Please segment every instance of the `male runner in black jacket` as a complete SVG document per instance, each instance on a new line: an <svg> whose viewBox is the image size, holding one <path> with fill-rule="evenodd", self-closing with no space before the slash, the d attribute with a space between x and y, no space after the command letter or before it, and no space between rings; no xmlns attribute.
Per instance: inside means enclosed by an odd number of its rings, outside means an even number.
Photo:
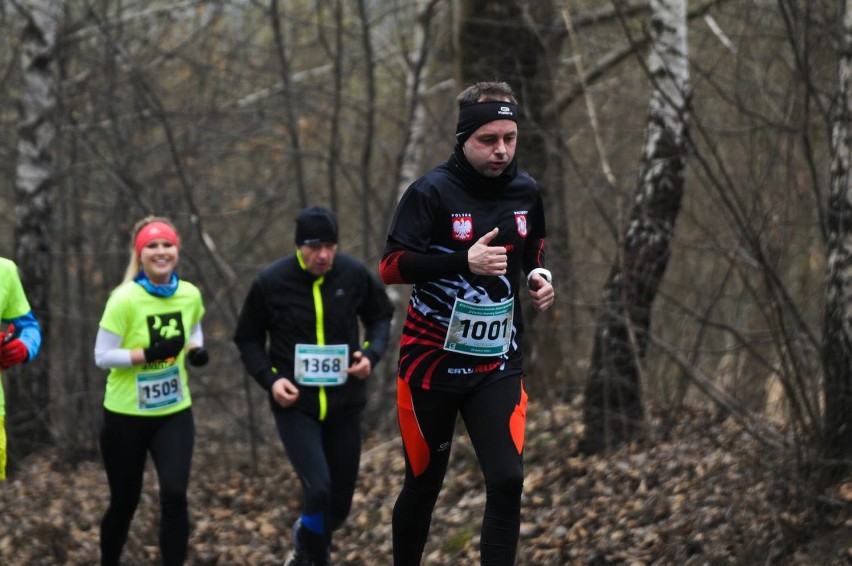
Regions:
<svg viewBox="0 0 852 566"><path fill-rule="evenodd" d="M338 227L336 216L324 207L307 207L296 218L296 253L275 261L263 269L253 283L241 311L234 339L248 372L269 394L271 407L284 448L302 483L304 508L295 528L295 552L288 565L327 565L332 532L342 525L350 510L360 461L360 415L366 403L366 379L386 350L393 308L382 286L357 259L337 251ZM359 321L366 329L363 341L360 336Z"/></svg>
<svg viewBox="0 0 852 566"><path fill-rule="evenodd" d="M389 229L380 275L386 284L414 284L401 340L398 373L398 412L406 463L405 481L393 511L393 550L395 566L419 565L427 538L432 512L446 472L457 414L462 416L485 477L487 495L480 542L482 564L513 564L519 535L521 494L523 485L523 448L527 396L524 390L521 345L523 329L519 297L520 285L524 277L531 304L540 311L550 307L555 297L549 271L544 268L544 211L537 183L528 173L518 168L514 156L518 136L516 99L509 84L500 82L474 84L458 96L459 112L455 150L450 159L414 182L401 198Z"/></svg>

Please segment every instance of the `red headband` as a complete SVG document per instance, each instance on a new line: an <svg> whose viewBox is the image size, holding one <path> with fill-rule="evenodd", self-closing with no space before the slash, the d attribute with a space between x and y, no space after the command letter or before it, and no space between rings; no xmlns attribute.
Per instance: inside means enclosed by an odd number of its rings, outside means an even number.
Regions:
<svg viewBox="0 0 852 566"><path fill-rule="evenodd" d="M151 241L157 239L164 239L169 241L179 247L179 239L175 230L169 225L160 221L155 221L144 226L138 233L135 239L134 245L137 256L140 254L142 249Z"/></svg>

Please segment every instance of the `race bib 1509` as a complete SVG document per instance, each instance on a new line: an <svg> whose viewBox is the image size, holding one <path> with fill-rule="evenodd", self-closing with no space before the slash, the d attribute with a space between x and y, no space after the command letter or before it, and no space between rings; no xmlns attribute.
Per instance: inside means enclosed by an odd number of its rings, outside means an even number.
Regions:
<svg viewBox="0 0 852 566"><path fill-rule="evenodd" d="M179 368L174 365L159 371L140 373L136 375L136 382L138 406L139 410L155 410L178 404L183 401L183 386Z"/></svg>

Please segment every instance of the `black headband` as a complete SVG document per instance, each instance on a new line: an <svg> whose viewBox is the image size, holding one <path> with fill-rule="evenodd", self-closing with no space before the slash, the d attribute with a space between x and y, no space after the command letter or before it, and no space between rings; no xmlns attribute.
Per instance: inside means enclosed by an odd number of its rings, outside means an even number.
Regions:
<svg viewBox="0 0 852 566"><path fill-rule="evenodd" d="M479 128L483 125L489 122L499 120L511 120L517 123L517 108L513 103L504 101L485 101L465 105L460 108L456 132L456 136L458 144L464 144L467 139Z"/></svg>

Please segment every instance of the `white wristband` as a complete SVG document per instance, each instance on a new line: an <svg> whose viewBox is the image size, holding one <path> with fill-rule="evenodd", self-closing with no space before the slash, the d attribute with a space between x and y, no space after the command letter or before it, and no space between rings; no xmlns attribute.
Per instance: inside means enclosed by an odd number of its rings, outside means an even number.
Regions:
<svg viewBox="0 0 852 566"><path fill-rule="evenodd" d="M527 278L527 285L529 286L532 276L536 274L540 275L548 283L552 283L552 275L550 271L544 268L535 268L528 273Z"/></svg>

